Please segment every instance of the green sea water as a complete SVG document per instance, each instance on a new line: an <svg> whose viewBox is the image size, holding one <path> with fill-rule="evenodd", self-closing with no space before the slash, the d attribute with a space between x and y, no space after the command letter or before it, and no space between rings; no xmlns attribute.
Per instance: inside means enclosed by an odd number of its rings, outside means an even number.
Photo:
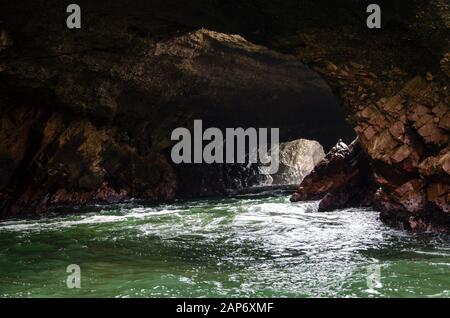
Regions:
<svg viewBox="0 0 450 318"><path fill-rule="evenodd" d="M450 297L450 237L431 233L413 234L389 228L379 221L377 212L361 209L350 209L331 212L317 212L318 202L290 203L286 195L264 197L248 197L199 200L154 206L135 204L95 207L86 213L75 213L48 218L4 221L0 223L0 297ZM69 264L78 264L81 270L81 288L68 289L66 281L69 274L66 270Z"/></svg>

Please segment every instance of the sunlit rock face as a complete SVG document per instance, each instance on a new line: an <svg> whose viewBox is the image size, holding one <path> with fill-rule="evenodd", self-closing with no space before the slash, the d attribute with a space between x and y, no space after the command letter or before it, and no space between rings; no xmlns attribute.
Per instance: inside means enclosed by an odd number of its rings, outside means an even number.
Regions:
<svg viewBox="0 0 450 318"><path fill-rule="evenodd" d="M310 65L325 77L330 85L337 91L343 106L347 109L352 126L358 134L361 149L367 156L378 191L373 196L373 201L377 209L381 211L380 219L387 224L414 231L450 231L450 147L450 92L449 59L450 45L450 7L447 2L438 0L428 1L390 2L404 13L397 16L390 16L389 5L383 4L383 31L377 34L357 27L358 23L339 26L337 22L333 31L322 32L319 28L306 29L300 36L293 35L279 41L280 47L290 44L300 59ZM329 195L322 205L335 206L346 196ZM355 45L353 41L360 41L361 45ZM352 202L357 206L365 202Z"/></svg>
<svg viewBox="0 0 450 318"><path fill-rule="evenodd" d="M322 160L325 155L323 148L317 141L304 139L300 139L279 144L279 167L278 172L267 177L264 183L266 185L277 185L300 184L304 177L310 173L318 162Z"/></svg>

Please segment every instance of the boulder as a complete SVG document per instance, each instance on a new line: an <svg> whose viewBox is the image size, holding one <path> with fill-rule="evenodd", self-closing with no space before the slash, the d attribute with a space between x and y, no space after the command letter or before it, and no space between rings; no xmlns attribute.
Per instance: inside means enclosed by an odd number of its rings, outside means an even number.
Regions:
<svg viewBox="0 0 450 318"><path fill-rule="evenodd" d="M276 185L299 184L305 176L309 174L313 169L325 156L323 148L318 142L313 140L300 139L279 144L279 168L277 173L270 175L271 179L270 185Z"/></svg>

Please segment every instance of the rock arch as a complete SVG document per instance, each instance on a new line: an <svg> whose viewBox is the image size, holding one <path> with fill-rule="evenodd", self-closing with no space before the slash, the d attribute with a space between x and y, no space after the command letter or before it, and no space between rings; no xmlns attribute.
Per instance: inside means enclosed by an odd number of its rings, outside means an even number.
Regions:
<svg viewBox="0 0 450 318"><path fill-rule="evenodd" d="M450 9L446 0L408 1L379 1L383 13L381 29L370 30L365 27L365 9L368 1L284 1L280 3L203 0L184 4L177 1L140 1L132 8L119 0L105 4L79 1L89 27L73 36L66 35L55 17L65 9L56 1L48 1L43 9L35 1L19 13L10 2L2 9L0 79L3 83L2 114L11 109L10 100L23 104L31 100L23 97L28 90L35 102L50 104L49 109L33 106L33 112L21 113L18 107L7 118L2 127L14 127L19 122L32 138L42 137L44 149L53 151L66 142L80 150L81 158L70 161L65 171L78 171L76 161L91 168L89 174L63 180L85 192L55 192L61 200L89 201L93 198L124 198L127 194L118 186L124 184L136 193L149 198L163 199L173 196L176 191L174 172L160 154L151 152L148 148L162 149L167 145L161 136L169 124L157 130L151 129L154 125L141 122L142 115L147 114L150 123L164 123L164 118L173 117L177 123L186 117L182 105L175 112L160 105L173 105L174 96L184 91L181 87L163 85L165 73L172 74L172 81L176 83L178 78L174 72L176 56L169 54L151 72L152 85L143 85L148 67L144 60L164 50L164 45L173 45L171 52L180 55L196 54L199 48L193 41L190 50L183 46L183 35L202 27L222 33L241 35L252 42L245 42L239 36L219 35L224 42L258 51L256 43L263 44L271 49L296 56L285 65L303 62L321 74L341 100L350 122L360 138L361 146L370 159L379 186L378 203L384 221L417 229L438 228L449 229L449 137ZM14 161L4 158L2 177L9 176L12 168L27 167L39 168L36 158L48 158L48 153L39 149L15 147L8 141L4 146L20 158L34 159ZM45 200L47 193L21 191L20 197L12 196L15 202L22 200L25 206ZM198 92L191 105L202 105L201 82L192 80L190 89ZM5 134L12 137L15 145L34 144L33 139L22 138L7 130ZM104 147L101 154L84 142L83 136ZM137 105L135 116L122 107L128 102ZM23 190L30 175L24 174L16 186ZM187 71L195 71L190 63L177 65ZM101 155L106 153L115 159L105 164ZM67 152L51 152L58 158L66 158ZM151 142L141 142L134 136L147 136ZM75 71L60 78L59 74L68 68ZM64 104L64 114L55 114L54 110ZM48 187L57 190L59 182L53 180ZM37 117L47 124L40 128L35 122ZM3 178L2 183L10 190L10 179ZM3 200L11 197L11 191L2 192ZM291 117L303 121L293 108ZM126 180L129 174L137 176L132 183ZM134 166L132 171L121 171L123 166ZM199 65L206 66L209 61L207 55ZM127 135L117 127L129 127ZM96 159L84 161L83 154ZM207 31L194 35L204 38ZM60 171L50 164L46 169ZM59 160L50 156L49 164ZM111 74L119 81L110 81Z"/></svg>

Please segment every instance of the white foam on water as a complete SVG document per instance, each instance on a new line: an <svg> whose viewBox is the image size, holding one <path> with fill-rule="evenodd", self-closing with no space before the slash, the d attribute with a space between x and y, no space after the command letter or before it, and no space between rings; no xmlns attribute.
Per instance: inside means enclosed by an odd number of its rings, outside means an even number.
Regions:
<svg viewBox="0 0 450 318"><path fill-rule="evenodd" d="M89 215L81 216L76 220L61 220L61 218L46 218L36 222L30 221L10 221L0 222L0 231L16 231L39 230L52 230L74 226L81 225L90 225L108 223L114 223L132 220L144 219L148 217L154 217L166 215L175 215L182 211L173 209L167 210L157 210L150 208L135 208L125 211L125 214L119 215L108 215L104 214L98 215Z"/></svg>

